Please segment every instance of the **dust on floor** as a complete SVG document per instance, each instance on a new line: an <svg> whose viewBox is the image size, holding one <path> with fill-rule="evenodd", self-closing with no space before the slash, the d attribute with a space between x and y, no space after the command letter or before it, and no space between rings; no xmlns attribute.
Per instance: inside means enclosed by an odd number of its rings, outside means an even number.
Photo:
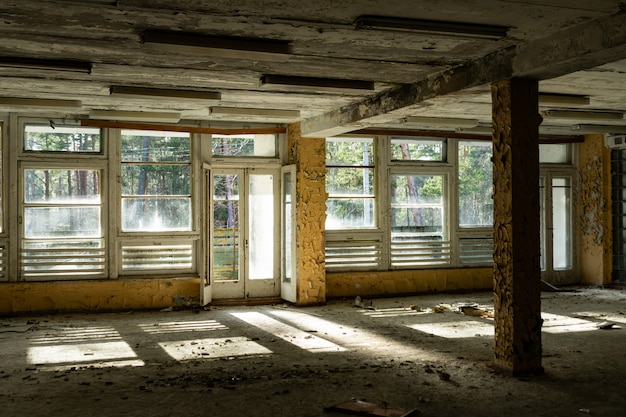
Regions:
<svg viewBox="0 0 626 417"><path fill-rule="evenodd" d="M94 314L69 314L0 318L0 407L2 417L25 416L221 416L342 416L342 412L324 409L352 399L389 407L420 411L421 416L467 415L472 416L617 416L623 414L626 367L626 290L577 288L571 292L542 293L544 376L515 378L490 368L493 355L492 293L434 295L365 300L335 300L324 306L299 308L286 305L211 308L205 311L133 312Z"/></svg>

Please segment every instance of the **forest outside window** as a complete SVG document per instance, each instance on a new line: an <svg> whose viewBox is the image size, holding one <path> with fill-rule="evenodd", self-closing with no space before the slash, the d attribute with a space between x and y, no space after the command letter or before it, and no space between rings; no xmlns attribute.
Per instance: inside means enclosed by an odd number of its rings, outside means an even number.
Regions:
<svg viewBox="0 0 626 417"><path fill-rule="evenodd" d="M186 133L123 130L121 140L121 173L122 187L121 191L122 207L122 232L153 232L190 231L192 226L191 165L191 144L190 135Z"/></svg>
<svg viewBox="0 0 626 417"><path fill-rule="evenodd" d="M24 125L24 140L23 147L24 151L33 152L77 153L88 153L90 154L102 152L102 143L101 130L98 128L92 128L69 125L39 124L32 123Z"/></svg>
<svg viewBox="0 0 626 417"><path fill-rule="evenodd" d="M272 158L277 157L277 135L273 134L242 134L240 135L212 135L212 155L216 157L255 157Z"/></svg>
<svg viewBox="0 0 626 417"><path fill-rule="evenodd" d="M374 153L374 140L370 138L327 138L326 143L326 166L328 171L326 177L326 190L328 194L326 226L327 230L372 228L376 226L375 203L375 176Z"/></svg>
<svg viewBox="0 0 626 417"><path fill-rule="evenodd" d="M473 142L469 141L458 141L458 189L459 211L459 226L465 228L477 228L482 227L491 229L493 225L493 203L492 196L493 192L492 173L492 144L488 141Z"/></svg>

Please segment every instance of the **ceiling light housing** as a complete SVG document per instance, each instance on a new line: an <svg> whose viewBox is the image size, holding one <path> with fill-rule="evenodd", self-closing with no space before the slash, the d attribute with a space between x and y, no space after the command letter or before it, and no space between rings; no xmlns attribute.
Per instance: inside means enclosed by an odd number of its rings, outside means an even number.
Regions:
<svg viewBox="0 0 626 417"><path fill-rule="evenodd" d="M272 89L278 89L316 91L338 92L345 93L351 91L373 91L375 86L373 81L342 79L311 77L282 75L263 75L260 79L260 84L261 88Z"/></svg>
<svg viewBox="0 0 626 417"><path fill-rule="evenodd" d="M153 112L131 111L98 110L91 110L89 114L89 118L95 120L110 120L119 121L163 123L178 123L181 117L181 113L167 112Z"/></svg>
<svg viewBox="0 0 626 417"><path fill-rule="evenodd" d="M605 120L609 121L616 120L620 120L624 118L623 112L597 111L560 110L547 110L540 113L543 117L546 117L560 119L587 120Z"/></svg>
<svg viewBox="0 0 626 417"><path fill-rule="evenodd" d="M0 67L5 68L9 68L33 70L56 71L90 74L92 70L92 63L90 62L74 60L50 59L31 58L19 57L0 57Z"/></svg>
<svg viewBox="0 0 626 417"><path fill-rule="evenodd" d="M578 124L572 126L572 130L581 133L605 133L622 134L626 134L626 125L606 125L584 124Z"/></svg>
<svg viewBox="0 0 626 417"><path fill-rule="evenodd" d="M13 107L49 108L75 109L83 107L81 101L77 100L44 99L34 98L0 97L0 106Z"/></svg>
<svg viewBox="0 0 626 417"><path fill-rule="evenodd" d="M300 117L300 110L268 109L254 108L232 107L223 107L210 107L210 114L215 115L238 116L253 116L264 117L274 119L281 119L294 120Z"/></svg>
<svg viewBox="0 0 626 417"><path fill-rule="evenodd" d="M424 126L437 127L460 128L473 128L479 126L479 120L473 119L456 118L436 117L409 116L402 119L402 123Z"/></svg>
<svg viewBox="0 0 626 417"><path fill-rule="evenodd" d="M506 37L509 27L498 25L480 24L460 22L442 21L384 16L365 15L355 18L354 25L357 30L369 29L367 30L390 30L443 35L447 36L464 37L497 40Z"/></svg>
<svg viewBox="0 0 626 417"><path fill-rule="evenodd" d="M201 100L219 101L221 98L221 93L208 91L194 90L170 89L140 87L124 86L110 86L110 95L114 96L143 98L167 98L178 99Z"/></svg>
<svg viewBox="0 0 626 417"><path fill-rule="evenodd" d="M540 93L538 99L539 104L542 105L590 105L590 98L587 96L578 95L560 94L544 93Z"/></svg>
<svg viewBox="0 0 626 417"><path fill-rule="evenodd" d="M292 53L292 41L257 38L246 38L219 36L170 31L148 30L142 33L142 41L145 46L158 50L173 52L187 53L204 55L209 57L213 56L227 58L257 60L286 60Z"/></svg>

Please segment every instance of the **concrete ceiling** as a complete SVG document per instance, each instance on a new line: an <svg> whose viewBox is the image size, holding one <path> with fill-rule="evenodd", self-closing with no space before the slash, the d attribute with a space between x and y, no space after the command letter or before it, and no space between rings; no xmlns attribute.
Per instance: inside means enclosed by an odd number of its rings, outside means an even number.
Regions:
<svg viewBox="0 0 626 417"><path fill-rule="evenodd" d="M301 121L304 136L322 136L369 128L423 129L406 121L412 116L475 119L487 127L491 122L490 82L513 77L530 77L540 80L540 92L589 96L589 105L541 105L540 109L626 110L626 15L623 2L612 0L536 0L528 1L498 0L358 1L310 0L239 1L227 0L3 0L0 7L0 97L80 100L82 107L74 110L56 110L0 104L0 112L23 113L72 118L87 118L91 109L156 112L181 112L184 123L203 121L211 127L230 122L234 126ZM160 51L145 44L141 35L151 30L243 38L257 38L288 41L293 51L282 59L262 60L243 54L237 57L219 57L210 52ZM373 15L505 26L510 28L504 38L493 40L402 31L355 29L354 20L361 15ZM374 89L333 91L289 88L266 89L258 82L263 75L281 75L374 81ZM188 89L221 92L220 101L161 98L130 98L110 96L111 85L173 89ZM82 61L91 63L90 73L2 66L8 58ZM253 116L231 116L210 114L211 106L298 110L301 116L287 120ZM586 121L545 118L542 128L557 134L572 134L571 125ZM609 122L626 128L626 119ZM430 127L450 131L451 126Z"/></svg>

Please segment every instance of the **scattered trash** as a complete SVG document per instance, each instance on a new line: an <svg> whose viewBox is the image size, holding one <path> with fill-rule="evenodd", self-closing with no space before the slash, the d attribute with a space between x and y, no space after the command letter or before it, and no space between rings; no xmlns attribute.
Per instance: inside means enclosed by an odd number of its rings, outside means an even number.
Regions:
<svg viewBox="0 0 626 417"><path fill-rule="evenodd" d="M160 312L171 312L173 311L173 307L171 306L169 307L167 307L160 310Z"/></svg>
<svg viewBox="0 0 626 417"><path fill-rule="evenodd" d="M420 412L416 409L407 409L394 407L390 407L386 404L381 405L353 399L348 401L342 402L324 409L325 412L336 411L352 414L379 417L408 417L417 415Z"/></svg>
<svg viewBox="0 0 626 417"><path fill-rule="evenodd" d="M373 300L364 300L359 296L358 295L355 299L354 304L355 307L372 310L375 310L375 307L373 305Z"/></svg>

